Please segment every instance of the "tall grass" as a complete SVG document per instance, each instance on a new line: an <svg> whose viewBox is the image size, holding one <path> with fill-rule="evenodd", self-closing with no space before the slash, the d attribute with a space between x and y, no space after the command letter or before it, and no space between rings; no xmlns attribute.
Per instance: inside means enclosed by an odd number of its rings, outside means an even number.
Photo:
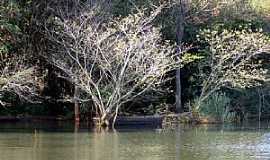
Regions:
<svg viewBox="0 0 270 160"><path fill-rule="evenodd" d="M204 101L203 101L201 106L199 110L200 115L208 117L212 117L221 120L225 121L224 120L226 117L227 116L229 107L231 100L229 97L227 97L225 93L221 93L217 92L217 93L212 94L212 96L211 96Z"/></svg>

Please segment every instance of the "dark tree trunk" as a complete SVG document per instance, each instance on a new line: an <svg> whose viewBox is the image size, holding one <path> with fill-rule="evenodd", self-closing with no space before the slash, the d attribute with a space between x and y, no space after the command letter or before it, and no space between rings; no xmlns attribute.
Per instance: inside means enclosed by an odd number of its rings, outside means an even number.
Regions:
<svg viewBox="0 0 270 160"><path fill-rule="evenodd" d="M78 124L80 121L80 115L79 104L77 98L79 94L78 87L75 86L74 93L74 112L75 116L74 114L75 119L75 123Z"/></svg>
<svg viewBox="0 0 270 160"><path fill-rule="evenodd" d="M184 1L186 0L179 0L179 5L177 8L176 12L177 16L176 23L176 36L178 48L177 53L178 58L180 59L181 57L182 50L181 45L184 33L184 19L185 19L184 15L184 11L183 9L185 4ZM176 70L176 112L178 113L182 112L182 103L181 96L182 92L181 77L181 70L180 68Z"/></svg>

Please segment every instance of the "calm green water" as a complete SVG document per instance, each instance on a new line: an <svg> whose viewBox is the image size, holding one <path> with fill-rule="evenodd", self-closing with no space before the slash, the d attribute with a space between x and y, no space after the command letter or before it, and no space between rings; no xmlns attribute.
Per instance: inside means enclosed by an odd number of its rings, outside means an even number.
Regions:
<svg viewBox="0 0 270 160"><path fill-rule="evenodd" d="M42 124L0 124L0 160L226 160L224 159L233 160L266 160L270 159L270 130L267 123L260 127L256 125L236 126L231 125L215 126L180 126L175 129L147 129L143 128L125 129L118 129L118 131L105 131L97 132L87 129L80 129L76 132L71 125L53 124L54 125Z"/></svg>

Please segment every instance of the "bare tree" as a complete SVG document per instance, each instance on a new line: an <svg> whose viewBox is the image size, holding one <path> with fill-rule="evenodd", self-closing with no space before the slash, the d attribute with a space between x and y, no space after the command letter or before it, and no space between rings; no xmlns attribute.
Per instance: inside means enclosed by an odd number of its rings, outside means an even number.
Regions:
<svg viewBox="0 0 270 160"><path fill-rule="evenodd" d="M270 52L270 42L269 38L259 31L258 32L254 32L246 30L238 31L231 31L225 30L220 33L217 31L205 30L201 32L202 41L208 43L210 49L205 52L209 55L201 65L202 86L202 90L197 105L197 110L200 106L202 101L206 100L209 96L223 87L238 88L247 88L259 85L264 82L269 81L269 76L268 68L264 68L262 61L259 59Z"/></svg>
<svg viewBox="0 0 270 160"><path fill-rule="evenodd" d="M236 16L236 14L242 14L250 16L250 9L248 3L244 4L243 0L230 1L226 0L222 1L196 0L174 0L174 4L176 19L176 40L178 47L177 51L178 59L181 59L181 56L186 56L182 54L182 40L184 35L184 31L186 23L196 24L201 23L205 23L215 17L220 16L225 18L232 15ZM181 81L181 68L176 70L176 112L181 112L182 108L181 92L182 88ZM229 14L233 12L235 14Z"/></svg>
<svg viewBox="0 0 270 160"><path fill-rule="evenodd" d="M158 87L165 79L165 74L169 71L176 69L179 64L175 59L175 47L167 41L162 41L160 33L158 28L152 26L152 22L160 12L163 6L159 6L149 13L145 13L139 9L137 14L130 15L125 18L110 19L102 22L96 20L98 16L96 10L91 7L83 6L84 11L77 16L71 19L65 19L65 16L60 17L55 17L55 27L53 29L45 26L47 29L46 36L50 42L49 49L48 60L63 71L65 77L76 85L81 91L80 96L75 98L81 102L92 101L95 107L102 125L108 125L110 119L114 117L114 121L121 106L149 90L158 91Z"/></svg>

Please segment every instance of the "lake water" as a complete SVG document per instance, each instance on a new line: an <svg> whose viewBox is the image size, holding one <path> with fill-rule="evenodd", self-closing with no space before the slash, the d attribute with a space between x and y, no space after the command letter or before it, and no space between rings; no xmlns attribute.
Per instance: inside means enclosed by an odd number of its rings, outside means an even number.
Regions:
<svg viewBox="0 0 270 160"><path fill-rule="evenodd" d="M133 128L120 128L116 130L102 131L93 130L85 128L75 129L71 124L43 124L39 123L31 124L27 123L21 124L22 123L10 124L2 123L0 126L0 160L226 160L270 160L270 127L267 123L259 126L256 124L250 125L214 125L192 126L179 126L174 129L159 129L135 127Z"/></svg>

